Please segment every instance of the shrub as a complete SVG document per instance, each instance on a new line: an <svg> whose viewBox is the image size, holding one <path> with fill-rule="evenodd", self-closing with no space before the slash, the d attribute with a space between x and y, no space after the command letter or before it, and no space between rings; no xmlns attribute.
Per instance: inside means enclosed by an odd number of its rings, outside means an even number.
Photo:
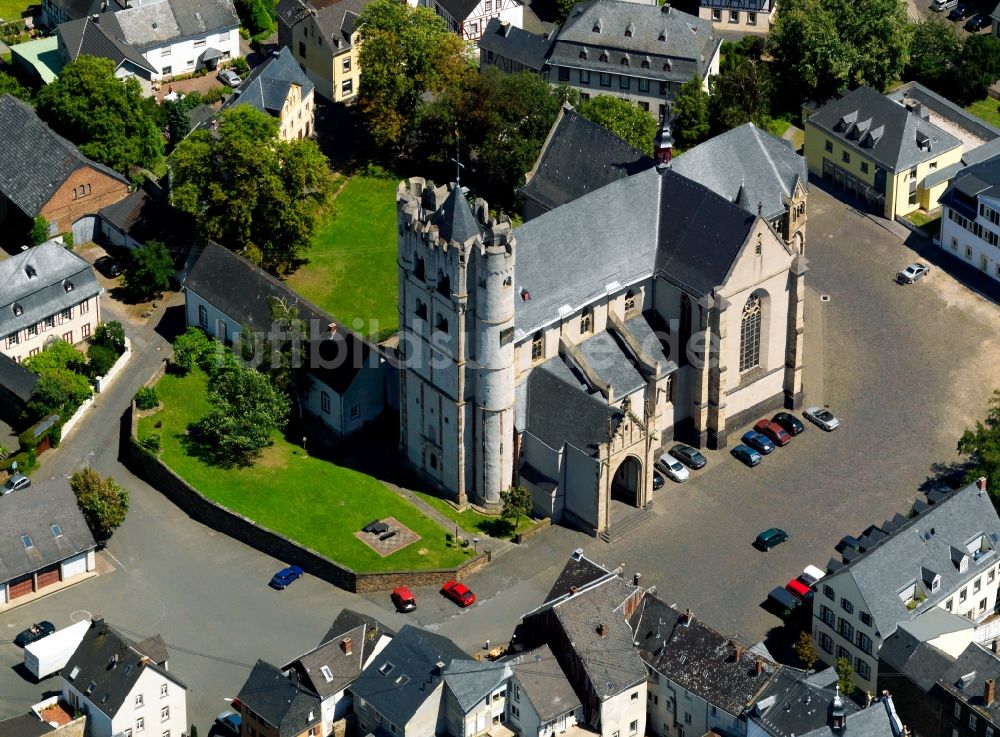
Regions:
<svg viewBox="0 0 1000 737"><path fill-rule="evenodd" d="M159 453L161 446L161 436L157 433L152 433L140 441L141 446L146 450L154 454Z"/></svg>
<svg viewBox="0 0 1000 737"><path fill-rule="evenodd" d="M93 378L106 376L109 371L118 359L118 355L111 349L104 345L92 344L88 350L88 363L87 368L89 376Z"/></svg>
<svg viewBox="0 0 1000 737"><path fill-rule="evenodd" d="M28 406L34 417L41 418L56 412L66 421L92 393L91 385L85 376L65 369L53 368L41 372Z"/></svg>
<svg viewBox="0 0 1000 737"><path fill-rule="evenodd" d="M182 334L176 338L173 345L174 351L171 364L175 372L181 375L185 375L196 365L201 363L204 356L212 350L212 342L205 332L196 327L190 327Z"/></svg>
<svg viewBox="0 0 1000 737"><path fill-rule="evenodd" d="M111 322L103 323L98 326L95 331L92 340L92 345L100 345L108 348L115 352L116 356L123 354L125 350L125 333L122 324L116 320Z"/></svg>
<svg viewBox="0 0 1000 737"><path fill-rule="evenodd" d="M48 233L49 223L42 215L35 217L29 233L29 237L33 245L38 245L45 242L49 237Z"/></svg>
<svg viewBox="0 0 1000 737"><path fill-rule="evenodd" d="M114 530L124 522L129 506L129 493L115 482L112 477L102 478L93 468L88 467L73 474L69 483L77 498L78 505L97 541L106 541Z"/></svg>
<svg viewBox="0 0 1000 737"><path fill-rule="evenodd" d="M63 245L67 248L72 248L74 245L74 240L73 235L71 230L67 232L62 234Z"/></svg>
<svg viewBox="0 0 1000 737"><path fill-rule="evenodd" d="M157 391L154 387L148 386L139 389L135 395L134 400L137 407L141 410L149 410L158 406L160 402Z"/></svg>
<svg viewBox="0 0 1000 737"><path fill-rule="evenodd" d="M236 57L231 62L229 68L241 76L248 74L250 71L249 65L245 58L241 57Z"/></svg>
<svg viewBox="0 0 1000 737"><path fill-rule="evenodd" d="M233 91L227 86L222 86L220 87L214 87L204 93L202 101L205 104L210 105L226 98Z"/></svg>
<svg viewBox="0 0 1000 737"><path fill-rule="evenodd" d="M28 370L38 375L52 369L62 369L77 373L83 373L86 361L86 356L64 340L57 339L37 354L24 359L23 364Z"/></svg>

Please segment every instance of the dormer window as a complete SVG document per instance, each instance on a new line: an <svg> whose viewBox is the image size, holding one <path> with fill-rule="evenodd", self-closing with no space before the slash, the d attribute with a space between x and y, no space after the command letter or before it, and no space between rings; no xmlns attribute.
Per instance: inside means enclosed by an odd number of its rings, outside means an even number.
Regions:
<svg viewBox="0 0 1000 737"><path fill-rule="evenodd" d="M15 303L12 305L12 309L14 316L21 316L23 313L23 306L19 303Z"/></svg>
<svg viewBox="0 0 1000 737"><path fill-rule="evenodd" d="M621 60L621 65L625 66L629 66L630 62L629 58L627 56L623 56Z"/></svg>
<svg viewBox="0 0 1000 737"><path fill-rule="evenodd" d="M609 61L609 56L607 52L602 52L600 56L600 61L606 63Z"/></svg>
<svg viewBox="0 0 1000 737"><path fill-rule="evenodd" d="M648 57L643 59L641 63L641 67L644 69L649 69L650 67L650 61Z"/></svg>
<svg viewBox="0 0 1000 737"><path fill-rule="evenodd" d="M583 48L579 53L579 58L582 59L586 60L588 57L588 52L586 48Z"/></svg>
<svg viewBox="0 0 1000 737"><path fill-rule="evenodd" d="M634 30L634 26L630 23L626 28L624 34L626 38L630 38L633 36Z"/></svg>
<svg viewBox="0 0 1000 737"><path fill-rule="evenodd" d="M34 278L37 274L35 267L29 264L25 266L25 271L26 275L29 279Z"/></svg>
<svg viewBox="0 0 1000 737"><path fill-rule="evenodd" d="M66 293L73 291L74 287L73 283L69 280L63 280L63 286Z"/></svg>
<svg viewBox="0 0 1000 737"><path fill-rule="evenodd" d="M662 29L658 36L658 41L665 42L667 39L667 33L666 29Z"/></svg>
<svg viewBox="0 0 1000 737"><path fill-rule="evenodd" d="M602 29L603 21L599 17L594 23L592 28L592 32L596 33L600 33Z"/></svg>
<svg viewBox="0 0 1000 737"><path fill-rule="evenodd" d="M386 676L391 673L394 668L394 664L388 661L386 661L383 665L378 668L378 671L381 675Z"/></svg>
<svg viewBox="0 0 1000 737"><path fill-rule="evenodd" d="M664 62L663 66L663 70L666 71L671 71L672 67L671 62L668 60Z"/></svg>

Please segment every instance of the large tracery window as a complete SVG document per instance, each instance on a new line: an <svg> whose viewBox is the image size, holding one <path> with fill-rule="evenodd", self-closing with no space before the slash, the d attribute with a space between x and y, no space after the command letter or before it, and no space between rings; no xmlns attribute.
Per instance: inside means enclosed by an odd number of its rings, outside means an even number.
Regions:
<svg viewBox="0 0 1000 737"><path fill-rule="evenodd" d="M533 337L531 345L531 355L533 363L543 358L544 351L543 346L543 338L542 333L539 332Z"/></svg>
<svg viewBox="0 0 1000 737"><path fill-rule="evenodd" d="M760 360L760 349L762 308L762 298L758 295L753 295L747 300L742 313L740 340L740 362L739 369L741 373L759 366Z"/></svg>

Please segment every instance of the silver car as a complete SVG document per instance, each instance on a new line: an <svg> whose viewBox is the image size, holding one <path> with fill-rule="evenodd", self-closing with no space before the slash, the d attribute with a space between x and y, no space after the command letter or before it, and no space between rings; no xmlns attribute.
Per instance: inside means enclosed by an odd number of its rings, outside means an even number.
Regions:
<svg viewBox="0 0 1000 737"><path fill-rule="evenodd" d="M839 420L827 409L817 406L813 406L804 410L803 414L807 419L826 431L833 431L839 427Z"/></svg>
<svg viewBox="0 0 1000 737"><path fill-rule="evenodd" d="M911 284L930 273L930 267L920 262L916 262L911 264L897 274L897 281L902 284Z"/></svg>
<svg viewBox="0 0 1000 737"><path fill-rule="evenodd" d="M688 469L677 460L669 455L665 454L655 461L655 467L675 482L682 483L688 480L689 476Z"/></svg>
<svg viewBox="0 0 1000 737"><path fill-rule="evenodd" d="M5 495L15 491L30 487L31 483L28 477L19 473L15 473L10 477L0 489L0 495Z"/></svg>
<svg viewBox="0 0 1000 737"><path fill-rule="evenodd" d="M232 88L238 87L242 82L241 78L235 72L230 69L223 69L218 72L217 77L220 82Z"/></svg>

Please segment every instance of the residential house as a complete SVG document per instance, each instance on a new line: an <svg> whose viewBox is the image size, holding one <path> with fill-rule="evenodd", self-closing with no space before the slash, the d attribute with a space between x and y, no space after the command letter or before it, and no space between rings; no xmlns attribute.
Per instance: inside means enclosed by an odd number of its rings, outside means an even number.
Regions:
<svg viewBox="0 0 1000 737"><path fill-rule="evenodd" d="M279 138L286 141L311 137L314 132L315 103L314 98L315 86L294 59L288 46L282 48L254 69L239 88L223 104L222 111L240 105L249 105L261 112L277 119L279 126Z"/></svg>
<svg viewBox="0 0 1000 737"><path fill-rule="evenodd" d="M777 0L699 0L698 18L711 20L715 29L720 32L736 32L746 34L767 34L777 12Z"/></svg>
<svg viewBox="0 0 1000 737"><path fill-rule="evenodd" d="M323 737L320 697L301 682L295 669L286 674L271 664L258 659L232 706L240 714L242 737Z"/></svg>
<svg viewBox="0 0 1000 737"><path fill-rule="evenodd" d="M51 30L55 30L59 24L94 16L98 14L125 9L129 3L124 0L42 0L42 19L45 25Z"/></svg>
<svg viewBox="0 0 1000 737"><path fill-rule="evenodd" d="M960 138L931 121L929 112L921 106L909 107L885 96L870 87L862 86L814 111L805 122L804 152L810 172L851 196L863 201L867 207L878 214L891 219L918 209L934 209L943 186L933 174L961 161L963 144Z"/></svg>
<svg viewBox="0 0 1000 737"><path fill-rule="evenodd" d="M168 668L166 647L159 635L135 644L100 619L95 619L76 651L61 672L62 699L72 707L86 713L90 724L89 734L93 737L141 737L143 733L169 737L181 737L187 732L186 687Z"/></svg>
<svg viewBox="0 0 1000 737"><path fill-rule="evenodd" d="M543 644L529 651L523 652L506 661L512 672L507 694L507 725L523 737L553 737L571 730L584 721L582 704L549 647Z"/></svg>
<svg viewBox="0 0 1000 737"><path fill-rule="evenodd" d="M655 163L648 152L639 151L601 125L592 122L577 113L567 102L560 111L552 126L532 169L525 176L525 184L517 190L524 200L523 215L525 222L615 181L652 168Z"/></svg>
<svg viewBox="0 0 1000 737"><path fill-rule="evenodd" d="M817 583L813 604L812 634L821 661L831 666L841 657L852 663L856 685L863 691L876 692L879 654L884 641L901 626L919 632L919 640L946 644L949 649L968 644L972 628L996 610L1000 567L996 548L1000 545L1000 520L985 490L985 479L939 498L930 506L918 500L912 518L899 515L877 527L873 526L860 537L860 551L846 548L843 562L831 561L830 573Z"/></svg>
<svg viewBox="0 0 1000 737"><path fill-rule="evenodd" d="M647 666L634 645L636 635L629 623L647 591L638 585L638 576L631 582L622 579L621 569L607 569L585 558L580 550L576 550L543 605L522 617L528 646L547 644L582 702L584 724L604 737L616 737L645 735L647 726Z"/></svg>
<svg viewBox="0 0 1000 737"><path fill-rule="evenodd" d="M317 647L282 667L281 672L287 676L294 672L300 685L316 694L320 700L322 735L332 734L334 722L346 717L352 707L352 699L348 689L372 659L388 645L395 633L385 627L376 620L345 608L337 617L326 635Z"/></svg>
<svg viewBox="0 0 1000 737"><path fill-rule="evenodd" d="M526 9L523 0L422 0L426 5L436 11L439 16L443 17L450 29L466 41L478 41L485 32L487 26L493 19L517 28L523 28Z"/></svg>
<svg viewBox="0 0 1000 737"><path fill-rule="evenodd" d="M647 704L648 719L647 730L661 737L690 737L712 733L725 737L747 737L747 728L744 713L775 676L777 665L695 619L690 610L682 614L652 594L647 593L629 619L640 655L649 669Z"/></svg>
<svg viewBox="0 0 1000 737"><path fill-rule="evenodd" d="M476 661L465 656L450 661L443 670L444 689L441 708L444 716L444 733L452 737L475 737L488 734L499 727L506 716L507 711L506 702L511 671L508 665L487 661Z"/></svg>
<svg viewBox="0 0 1000 737"><path fill-rule="evenodd" d="M100 23L101 15L93 15L59 24L56 31L60 53L66 63L76 60L79 56L84 55L110 59L115 65L115 75L121 79L133 78L137 80L147 95L152 93L152 81L159 78L158 70L132 46L118 38L107 26Z"/></svg>
<svg viewBox="0 0 1000 737"><path fill-rule="evenodd" d="M942 208L939 244L942 249L969 263L994 279L1000 281L1000 213L1000 156L967 167L958 172L940 199Z"/></svg>
<svg viewBox="0 0 1000 737"><path fill-rule="evenodd" d="M0 540L0 606L10 604L23 597L38 593L88 574L96 569L96 542L77 504L76 498L65 478L37 482L27 491L17 491L0 497L0 526L3 530Z"/></svg>
<svg viewBox="0 0 1000 737"><path fill-rule="evenodd" d="M359 35L357 25L359 15L369 0L280 0L277 5L279 45L290 48L294 57L314 85L319 95L334 102L349 102L355 99L359 91L360 73L358 54Z"/></svg>
<svg viewBox="0 0 1000 737"><path fill-rule="evenodd" d="M255 352L284 343L293 338L299 342L299 357L308 380L300 383L304 408L327 426L334 435L341 436L355 432L376 419L385 408L387 394L396 391L395 368L386 355L334 321L331 317L289 289L281 282L240 256L211 241L198 256L183 281L187 325L200 327L211 336L233 345L244 345ZM289 319L304 321L304 331L291 337ZM259 353L258 360L267 358Z"/></svg>
<svg viewBox="0 0 1000 737"><path fill-rule="evenodd" d="M173 250L180 251L193 240L188 218L170 206L166 193L156 184L147 179L142 185L122 200L99 210L98 230L106 244L134 249L140 247L151 239L163 243Z"/></svg>
<svg viewBox="0 0 1000 737"><path fill-rule="evenodd" d="M547 57L551 47L553 36L530 32L498 18L489 19L478 41L480 67L494 66L504 73L531 72L538 74L547 79Z"/></svg>
<svg viewBox="0 0 1000 737"><path fill-rule="evenodd" d="M0 418L5 419L10 425L17 425L31 398L38 380L38 376L25 368L5 354L0 352Z"/></svg>
<svg viewBox="0 0 1000 737"><path fill-rule="evenodd" d="M61 338L71 344L86 340L101 321L100 302L102 291L89 264L59 242L48 242L16 254L0 263L0 283L5 285L0 301L0 351L18 362L41 351L51 337Z"/></svg>
<svg viewBox="0 0 1000 737"><path fill-rule="evenodd" d="M69 720L64 723L49 723L43 720L33 706L32 712L9 718L0 721L0 733L6 737L84 737L86 730L86 716L73 719L67 713L63 718Z"/></svg>
<svg viewBox="0 0 1000 737"><path fill-rule="evenodd" d="M69 141L53 132L26 103L10 95L1 95L0 101L0 221L20 225L41 215L48 221L50 235L73 231L74 242L81 244L92 240L97 210L124 198L129 192L129 180L112 170L87 158Z"/></svg>
<svg viewBox="0 0 1000 737"><path fill-rule="evenodd" d="M429 737L446 732L446 724L454 725L455 718L449 720L443 707L446 669L455 661L469 661L468 655L450 640L440 635L406 625L366 667L349 688L360 733L367 734L377 731L401 737ZM464 734L452 734L451 737L468 737Z"/></svg>

